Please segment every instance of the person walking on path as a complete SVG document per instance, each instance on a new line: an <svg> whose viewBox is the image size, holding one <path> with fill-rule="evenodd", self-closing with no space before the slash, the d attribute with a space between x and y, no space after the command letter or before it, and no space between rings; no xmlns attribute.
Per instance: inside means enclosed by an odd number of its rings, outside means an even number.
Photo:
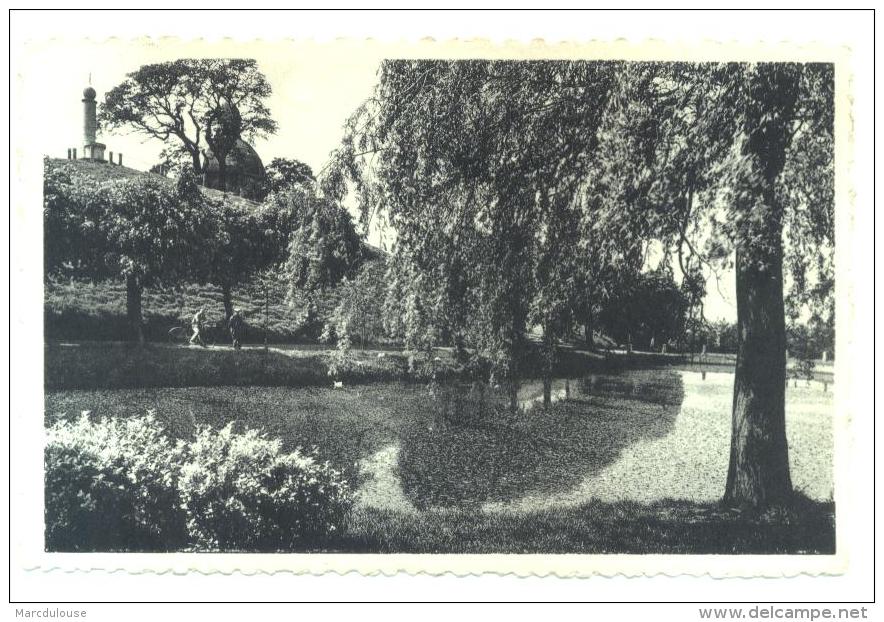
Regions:
<svg viewBox="0 0 884 622"><path fill-rule="evenodd" d="M202 337L201 331L205 313L205 307L201 307L192 318L192 327L193 333L189 341L190 345L200 344L203 347L207 347L205 342Z"/></svg>
<svg viewBox="0 0 884 622"><path fill-rule="evenodd" d="M236 308L228 321L228 325L234 349L241 349L241 342L242 332L244 325L244 321L238 308Z"/></svg>

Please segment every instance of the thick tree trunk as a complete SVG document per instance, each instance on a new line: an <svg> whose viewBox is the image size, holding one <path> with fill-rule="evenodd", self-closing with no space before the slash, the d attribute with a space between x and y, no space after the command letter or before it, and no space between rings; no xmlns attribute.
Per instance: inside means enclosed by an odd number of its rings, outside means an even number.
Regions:
<svg viewBox="0 0 884 622"><path fill-rule="evenodd" d="M202 166L201 157L199 149L195 148L189 152L191 156L194 173L199 179L202 174Z"/></svg>
<svg viewBox="0 0 884 622"><path fill-rule="evenodd" d="M754 196L738 208L739 223L736 251L736 274L738 349L735 373L730 460L724 500L729 505L758 509L791 500L792 492L785 425L786 346L783 295L783 207L777 197L776 182L783 169L798 92L798 69L788 64L758 64L747 73L749 98L745 110L743 155L753 167L752 174L739 181Z"/></svg>
<svg viewBox="0 0 884 622"><path fill-rule="evenodd" d="M228 321L233 314L232 291L232 287L228 284L222 284L221 288L222 290L222 298L225 314L226 321L227 319Z"/></svg>
<svg viewBox="0 0 884 622"><path fill-rule="evenodd" d="M781 253L764 269L760 269L758 261L747 258L745 252L738 252L736 282L738 317L738 351L734 384L730 461L724 501L730 505L760 507L788 500L792 492L785 427L785 329Z"/></svg>
<svg viewBox="0 0 884 622"><path fill-rule="evenodd" d="M143 287L135 275L128 275L126 279L127 305L127 317L131 332L130 339L139 345L143 345L145 341L142 322L142 293Z"/></svg>

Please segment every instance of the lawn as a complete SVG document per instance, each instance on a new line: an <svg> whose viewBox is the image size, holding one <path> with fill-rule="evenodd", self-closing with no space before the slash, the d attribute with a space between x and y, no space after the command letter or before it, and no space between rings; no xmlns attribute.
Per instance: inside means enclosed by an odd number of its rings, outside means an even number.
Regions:
<svg viewBox="0 0 884 622"><path fill-rule="evenodd" d="M613 374L597 374L569 385L569 396L547 410L532 408L513 416L500 407L505 396L470 385L449 386L431 395L424 384L391 382L342 387L199 387L53 391L46 394L45 422L89 410L93 416L131 416L153 410L175 436L189 436L197 423L219 427L233 420L238 427L257 427L282 440L286 447L317 445L320 455L352 475L358 487L358 502L351 526L335 550L487 552L496 551L626 552L831 551L834 547L832 492L831 395L813 386L787 390L787 425L794 483L803 494L801 509L752 518L719 508L716 501L723 491L729 440L729 404L733 375L661 370L631 370ZM521 395L527 403L535 396L538 387L528 384ZM564 382L557 383L556 394L564 396Z"/></svg>
<svg viewBox="0 0 884 622"><path fill-rule="evenodd" d="M46 340L58 341L106 340L116 341L129 339L131 332L126 315L126 298L125 283L118 279L98 282L47 280L44 290ZM297 299L290 305L287 298L288 288L278 275L269 272L256 275L246 283L233 289L233 305L240 310L246 322L246 341L253 343L262 343L266 334L271 342L286 342L315 339L317 327L306 327L302 324L303 302ZM221 289L211 284L183 284L173 288L146 288L143 295L144 331L148 341L165 342L169 328L189 325L192 315L203 306L206 310L205 323L223 337L227 331L214 328L223 325L225 317ZM319 294L317 306L320 318L327 318L339 301L339 291L332 289Z"/></svg>

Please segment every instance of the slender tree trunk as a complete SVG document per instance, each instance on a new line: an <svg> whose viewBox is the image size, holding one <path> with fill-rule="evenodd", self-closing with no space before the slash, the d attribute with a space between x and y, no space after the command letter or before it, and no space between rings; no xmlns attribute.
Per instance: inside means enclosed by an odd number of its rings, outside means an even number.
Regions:
<svg viewBox="0 0 884 622"><path fill-rule="evenodd" d="M739 207L742 224L738 229L736 256L736 274L738 349L735 373L730 460L724 500L729 505L758 508L789 501L792 493L785 425L786 342L783 296L783 209L776 194L776 181L783 168L798 91L798 69L787 64L762 64L751 69L748 82L750 96L745 109L745 141L741 149L755 170L741 182L754 197Z"/></svg>
<svg viewBox="0 0 884 622"><path fill-rule="evenodd" d="M227 178L228 174L226 162L226 154L220 155L221 154L216 154L218 162L218 189L222 191L227 191Z"/></svg>
<svg viewBox="0 0 884 622"><path fill-rule="evenodd" d="M555 342L550 325L544 326L543 376L543 402L544 408L550 407L552 399L552 385L553 367L555 355Z"/></svg>
<svg viewBox="0 0 884 622"><path fill-rule="evenodd" d="M133 275L127 275L126 282L127 304L127 317L131 332L130 337L132 341L142 347L145 341L142 322L142 294L143 288L137 277Z"/></svg>
<svg viewBox="0 0 884 622"><path fill-rule="evenodd" d="M518 312L514 316L512 322L512 329L508 372L509 378L509 400L510 411L514 413L518 411L519 406L518 397L518 393L520 386L520 360L522 355L523 343L523 334L522 323L519 321Z"/></svg>
<svg viewBox="0 0 884 622"><path fill-rule="evenodd" d="M461 364L465 363L469 357L465 347L463 335L459 329L455 334L453 340L455 361Z"/></svg>
<svg viewBox="0 0 884 622"><path fill-rule="evenodd" d="M590 306L587 311L584 318L585 340L585 346L587 350L592 352L595 351L593 332L593 314Z"/></svg>
<svg viewBox="0 0 884 622"><path fill-rule="evenodd" d="M225 283L221 285L222 293L222 297L226 320L229 320L233 313L232 293L232 289L230 285Z"/></svg>

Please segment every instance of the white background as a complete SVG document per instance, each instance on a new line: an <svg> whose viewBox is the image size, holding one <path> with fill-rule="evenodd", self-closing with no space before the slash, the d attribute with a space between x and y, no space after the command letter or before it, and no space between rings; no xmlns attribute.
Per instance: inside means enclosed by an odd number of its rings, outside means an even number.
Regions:
<svg viewBox="0 0 884 622"><path fill-rule="evenodd" d="M839 271L849 266L852 281L865 284L853 292L854 326L872 326L872 149L872 13L799 12L651 12L505 13L501 12L437 13L184 13L77 13L15 13L11 23L12 78L16 79L16 52L24 40L56 36L104 38L171 35L185 38L229 36L238 39L373 37L383 39L462 38L574 40L581 41L623 38L639 43L649 37L675 42L716 41L818 43L847 46L851 49L854 81L854 166L852 183L856 193L852 240L839 239ZM273 576L132 575L116 573L27 572L13 560L10 570L11 599L41 601L120 600L299 600L321 601L364 600L591 600L614 601L667 600L738 601L856 601L872 599L872 395L871 342L846 344L839 340L839 361L850 357L848 385L852 388L854 444L851 448L853 495L849 507L838 505L839 518L850 514L850 571L843 576L778 579L642 578L544 579L497 576L467 577L426 577L296 576L281 573ZM11 322L11 417L42 417L42 396L24 391L41 385L32 372L41 367L40 322L20 301L33 296L34 252L39 264L39 247L13 229L10 252L13 304ZM153 620L159 617L220 620L270 616L353 617L366 618L464 615L455 609L367 608L350 605L337 608L259 609L243 606L59 606L87 610L89 620ZM700 619L695 605L608 607L558 613L613 619L622 618L687 620ZM39 209L22 201L15 161L11 165L12 212ZM480 616L536 616L536 608L517 607L504 611L473 609ZM11 110L13 149L27 137L27 128L16 128L16 121L25 111ZM12 497L12 514L25 499ZM12 478L20 476L13 461ZM12 438L14 449L23 441ZM15 606L6 609L11 619Z"/></svg>

